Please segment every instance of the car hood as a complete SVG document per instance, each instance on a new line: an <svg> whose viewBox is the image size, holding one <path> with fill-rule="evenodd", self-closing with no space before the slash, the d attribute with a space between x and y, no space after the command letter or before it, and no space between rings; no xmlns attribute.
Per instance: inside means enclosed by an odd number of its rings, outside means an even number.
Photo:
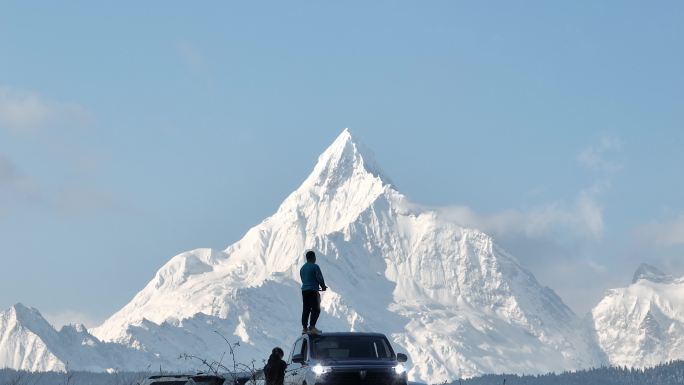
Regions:
<svg viewBox="0 0 684 385"><path fill-rule="evenodd" d="M393 360L382 361L378 360L357 360L325 360L321 361L322 365L334 367L360 367L358 366L367 367L392 367L397 365L397 361Z"/></svg>

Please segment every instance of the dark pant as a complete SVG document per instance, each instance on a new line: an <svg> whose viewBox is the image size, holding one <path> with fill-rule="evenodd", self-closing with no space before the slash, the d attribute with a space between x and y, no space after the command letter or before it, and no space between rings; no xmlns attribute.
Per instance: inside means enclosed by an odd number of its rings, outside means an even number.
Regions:
<svg viewBox="0 0 684 385"><path fill-rule="evenodd" d="M314 328L315 326L320 314L320 296L318 291L310 291L302 291L303 304L302 319L302 324L303 328L307 328L307 324ZM308 321L310 316L310 322Z"/></svg>

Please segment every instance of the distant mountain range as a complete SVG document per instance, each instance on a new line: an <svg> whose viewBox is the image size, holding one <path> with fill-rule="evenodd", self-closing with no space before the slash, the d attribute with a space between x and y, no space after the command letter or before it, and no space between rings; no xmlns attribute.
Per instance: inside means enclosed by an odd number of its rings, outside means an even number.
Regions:
<svg viewBox="0 0 684 385"><path fill-rule="evenodd" d="M197 249L174 256L130 302L101 325L89 331L82 327L68 326L57 332L35 311L19 304L0 314L0 365L31 370L61 370L68 361L71 368L101 371L110 368L137 370L160 366L182 370L196 367L196 363L178 359L183 353L219 358L226 349L225 342L217 333L239 342L239 359L260 362L275 345L288 349L298 334L301 302L298 273L306 249L314 249L331 290L322 294L324 313L318 325L325 330L382 331L392 339L397 349L410 354L410 377L421 381L438 382L487 373L539 373L591 367L609 363L639 367L684 357L684 279L670 277L647 265L640 267L630 287L611 290L586 318L577 317L550 288L541 286L530 272L480 230L464 228L410 202L390 183L370 154L346 129L327 149L303 184L283 201L277 212L250 230L238 241L224 250Z"/></svg>

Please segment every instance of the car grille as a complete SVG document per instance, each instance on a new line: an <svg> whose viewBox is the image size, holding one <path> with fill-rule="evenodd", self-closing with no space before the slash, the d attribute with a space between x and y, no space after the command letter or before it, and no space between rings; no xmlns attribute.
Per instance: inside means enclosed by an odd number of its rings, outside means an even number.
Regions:
<svg viewBox="0 0 684 385"><path fill-rule="evenodd" d="M392 368L383 368L379 369L334 369L316 382L317 384L326 385L389 385L400 384L401 382Z"/></svg>

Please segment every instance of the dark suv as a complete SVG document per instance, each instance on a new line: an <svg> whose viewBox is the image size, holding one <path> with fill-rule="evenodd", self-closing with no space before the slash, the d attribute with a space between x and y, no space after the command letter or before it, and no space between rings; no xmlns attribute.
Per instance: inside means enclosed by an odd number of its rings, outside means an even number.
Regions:
<svg viewBox="0 0 684 385"><path fill-rule="evenodd" d="M404 364L407 360L407 356L401 353L395 354L388 340L383 334L375 333L351 333L328 333L303 335L295 343L289 361L288 369L285 375L285 385L407 385L407 376Z"/></svg>

